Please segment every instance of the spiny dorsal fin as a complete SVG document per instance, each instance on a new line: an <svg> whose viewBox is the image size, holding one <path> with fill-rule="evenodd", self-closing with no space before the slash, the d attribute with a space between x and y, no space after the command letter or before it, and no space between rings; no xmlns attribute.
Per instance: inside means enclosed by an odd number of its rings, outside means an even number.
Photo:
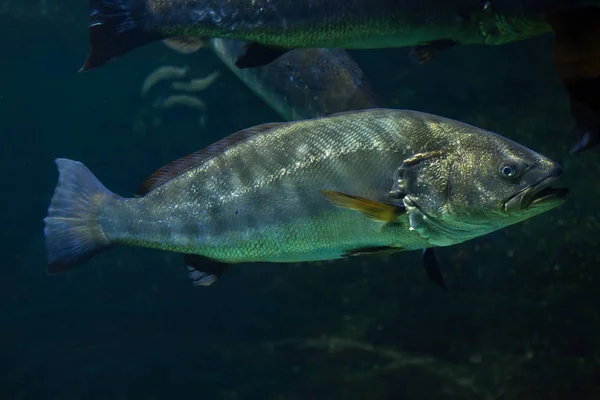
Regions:
<svg viewBox="0 0 600 400"><path fill-rule="evenodd" d="M219 141L208 147L183 157L168 164L157 170L151 175L136 189L135 194L138 197L143 196L177 176L218 155L222 153L231 146L244 141L251 137L285 124L285 122L278 122L274 123L267 123L259 125L239 131Z"/></svg>
<svg viewBox="0 0 600 400"><path fill-rule="evenodd" d="M423 250L422 260L423 258L423 264L429 279L446 291L448 291L446 284L434 252L434 248L427 248Z"/></svg>
<svg viewBox="0 0 600 400"><path fill-rule="evenodd" d="M361 197L348 195L340 192L328 190L321 190L321 192L329 202L337 206L360 212L367 216L369 218L377 221L388 222L393 222L397 220L398 216L404 213L405 211L404 207L380 202Z"/></svg>

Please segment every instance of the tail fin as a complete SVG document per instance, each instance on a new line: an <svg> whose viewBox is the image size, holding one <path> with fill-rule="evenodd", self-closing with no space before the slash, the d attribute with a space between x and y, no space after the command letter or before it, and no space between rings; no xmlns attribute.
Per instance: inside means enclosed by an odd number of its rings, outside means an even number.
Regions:
<svg viewBox="0 0 600 400"><path fill-rule="evenodd" d="M110 246L110 242L105 235L98 223L98 204L106 195L111 196L111 192L105 188L86 166L79 162L66 159L55 159L59 173L58 183L55 189L48 211L48 216L44 219L47 254L48 258L48 273L53 274L66 271L74 268Z"/></svg>
<svg viewBox="0 0 600 400"><path fill-rule="evenodd" d="M99 67L128 52L149 43L163 39L162 35L156 32L148 32L143 29L143 21L145 0L90 0L90 15L89 36L90 50L87 58L80 72L87 71Z"/></svg>

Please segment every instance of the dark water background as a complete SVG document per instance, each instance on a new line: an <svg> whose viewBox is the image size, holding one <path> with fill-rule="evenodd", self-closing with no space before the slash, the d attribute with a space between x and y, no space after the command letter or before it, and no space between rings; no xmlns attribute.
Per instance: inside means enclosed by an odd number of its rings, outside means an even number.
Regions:
<svg viewBox="0 0 600 400"><path fill-rule="evenodd" d="M238 266L211 288L194 288L187 279L180 255L142 249L117 249L100 256L73 272L47 277L42 223L57 176L53 158L66 157L84 162L112 191L127 196L155 168L207 145L239 129L281 118L261 102L207 49L186 57L157 43L140 49L101 69L82 74L77 73L88 51L86 2L64 0L46 5L32 0L0 2L0 118L2 174L0 254L0 399L499 399L600 399L600 287L598 234L600 225L599 150L571 158L566 152L574 141L567 100L552 65L550 36L499 47L474 46L453 49L426 66L411 65L405 49L351 52L388 105L440 114L498 132L562 163L566 170L563 183L571 188L570 200L560 208L510 228L437 252L451 292L444 293L425 278L417 251L380 258L298 266L269 264ZM144 77L160 65L190 65L189 76L202 77L218 69L222 76L199 96L208 104L205 126L199 126L197 112L177 110L157 115L151 100L167 89L158 87L146 99L139 96ZM158 128L151 125L155 117L163 122Z"/></svg>

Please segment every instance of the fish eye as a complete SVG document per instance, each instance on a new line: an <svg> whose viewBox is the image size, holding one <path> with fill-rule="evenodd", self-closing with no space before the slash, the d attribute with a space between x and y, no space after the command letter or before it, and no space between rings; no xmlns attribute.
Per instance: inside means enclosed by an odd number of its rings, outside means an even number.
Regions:
<svg viewBox="0 0 600 400"><path fill-rule="evenodd" d="M500 171L501 175L505 178L513 178L518 175L518 170L516 165L511 163L505 163L502 163L500 167Z"/></svg>

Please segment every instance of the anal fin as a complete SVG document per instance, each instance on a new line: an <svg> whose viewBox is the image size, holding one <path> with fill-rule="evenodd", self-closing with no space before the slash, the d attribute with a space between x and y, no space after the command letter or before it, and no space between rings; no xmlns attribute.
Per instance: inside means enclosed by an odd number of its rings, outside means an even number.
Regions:
<svg viewBox="0 0 600 400"><path fill-rule="evenodd" d="M240 69L261 67L267 65L287 52L291 50L291 49L269 46L254 42L250 42L245 45L243 54L239 56L235 64Z"/></svg>
<svg viewBox="0 0 600 400"><path fill-rule="evenodd" d="M188 273L189 278L191 279L194 286L209 286L219 279L221 275L227 271L229 264L218 262L199 255L188 254L184 256L184 260Z"/></svg>
<svg viewBox="0 0 600 400"><path fill-rule="evenodd" d="M440 269L439 264L435 256L433 248L427 248L423 250L423 254L422 258L424 267L426 271L428 278L442 288L443 290L448 291L446 284Z"/></svg>
<svg viewBox="0 0 600 400"><path fill-rule="evenodd" d="M440 52L447 49L452 47L458 44L458 42L453 40L447 39L442 39L429 42L425 42L414 46L410 49L409 57L411 61L417 64L423 64L428 62L435 58L438 54Z"/></svg>
<svg viewBox="0 0 600 400"><path fill-rule="evenodd" d="M399 247L383 246L374 246L372 247L367 247L359 248L347 251L347 252L342 254L342 257L358 256L369 255L377 255L377 256L395 253L405 250Z"/></svg>

